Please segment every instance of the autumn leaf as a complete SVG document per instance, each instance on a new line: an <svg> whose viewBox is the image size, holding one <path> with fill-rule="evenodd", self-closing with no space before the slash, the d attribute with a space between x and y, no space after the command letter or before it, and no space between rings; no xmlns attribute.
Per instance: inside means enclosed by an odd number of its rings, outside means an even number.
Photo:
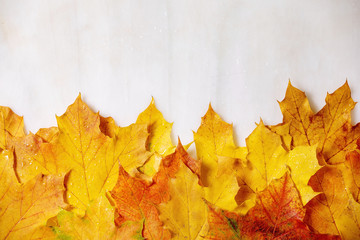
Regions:
<svg viewBox="0 0 360 240"><path fill-rule="evenodd" d="M170 233L162 227L162 223L159 218L159 215L155 205L161 204L162 196L156 183L152 184L140 178L131 176L120 166L118 182L110 193L115 202L119 216L116 220L117 225L120 226L128 221L139 222L144 221L144 232L143 234L146 239L151 239L158 240L170 238Z"/></svg>
<svg viewBox="0 0 360 240"><path fill-rule="evenodd" d="M61 163L61 161L57 161L55 156L54 147L50 142L56 141L58 133L58 128L52 128L48 129L41 129L35 134L31 133L27 135L17 139L13 144L17 161L16 167L16 171L22 183L29 180L39 174L62 174L68 171L68 166Z"/></svg>
<svg viewBox="0 0 360 240"><path fill-rule="evenodd" d="M311 199L317 195L314 191L308 184L310 179L321 167L318 162L317 155L317 146L316 145L312 146L300 146L295 148L289 152L288 157L287 163L286 163L290 170L292 178L295 184L298 191L299 191L301 200L304 205L308 203Z"/></svg>
<svg viewBox="0 0 360 240"><path fill-rule="evenodd" d="M112 117L103 117L93 111L78 97L62 116L57 117L57 127L43 128L34 134L25 135L23 119L6 107L0 107L0 235L0 239L133 239L141 240L199 239L360 239L360 233L360 150L360 123L354 126L351 122L351 112L355 105L347 83L326 97L326 104L317 114L312 111L305 93L295 88L289 83L286 95L280 106L284 118L282 123L269 127L261 121L246 140L246 147L237 147L234 141L232 124L225 123L210 105L194 137L197 159L192 158L185 150L189 145L182 146L180 139L177 148L171 142L172 123L167 122L156 107L153 98L147 109L140 114L136 122L125 127L118 127Z"/></svg>
<svg viewBox="0 0 360 240"><path fill-rule="evenodd" d="M171 168L171 171L167 171L169 178L169 190L170 200L159 205L160 218L164 223L166 228L170 229L173 235L172 239L181 239L196 240L203 239L203 237L207 232L208 228L207 221L207 210L205 202L203 201L204 193L204 189L199 184L199 176L195 173L200 173L198 166L201 166L187 154L180 142L175 153L163 160L165 162L170 161L166 163L167 167L172 166L176 166L176 169Z"/></svg>
<svg viewBox="0 0 360 240"><path fill-rule="evenodd" d="M114 146L112 140L101 132L99 127L100 123L100 116L91 111L89 107L81 100L80 94L75 102L69 106L65 114L57 118L59 133L58 139L53 144L56 160L67 166L70 171L67 181L67 190L66 199L69 203L82 211L85 211L90 202L95 199L100 195L111 189L115 185L118 174L118 159L113 156L111 149Z"/></svg>
<svg viewBox="0 0 360 240"><path fill-rule="evenodd" d="M309 145L313 144L311 137L309 135L309 128L314 114L312 110L308 100L305 93L292 86L290 80L289 82L285 97L283 101L279 103L281 110L283 114L283 123L290 123L290 134L293 138L293 146Z"/></svg>
<svg viewBox="0 0 360 240"><path fill-rule="evenodd" d="M332 164L336 164L344 161L346 153L356 149L356 142L360 135L360 124L353 126L351 124L351 111L354 107L355 103L352 99L350 89L347 82L333 93L326 96L326 104L318 113L314 114L311 109L308 100L303 92L295 88L289 83L285 98L279 105L283 114L285 123L290 123L290 133L293 138L293 146L310 145L318 144L321 154L325 162Z"/></svg>
<svg viewBox="0 0 360 240"><path fill-rule="evenodd" d="M46 227L46 223L48 219L54 216L60 211L60 207L66 207L63 197L64 191L63 182L64 178L50 175L46 176L40 175L23 184L18 183L14 175L14 170L8 168L13 165L11 154L3 152L0 157L0 160L2 173L0 178L1 182L0 215L0 239L35 239L41 236L47 235L45 231L40 230Z"/></svg>
<svg viewBox="0 0 360 240"><path fill-rule="evenodd" d="M122 228L118 228L114 223L114 208L105 196L106 195L101 195L90 204L86 211L85 216L81 217L70 211L62 210L57 216L59 227L54 227L54 231L59 239L99 240L122 239L140 239L135 236L141 236L142 228L142 222L126 222Z"/></svg>
<svg viewBox="0 0 360 240"><path fill-rule="evenodd" d="M356 202L360 203L360 153L357 151L351 151L353 152L349 152L346 156L345 166L343 169L343 173L345 184L350 192L350 193Z"/></svg>
<svg viewBox="0 0 360 240"><path fill-rule="evenodd" d="M290 134L290 123L282 123L277 125L271 126L267 126L269 129L280 136L282 141L282 145L285 150L290 151L291 149L292 137Z"/></svg>
<svg viewBox="0 0 360 240"><path fill-rule="evenodd" d="M295 188L294 184L289 174L285 173L283 177L277 180L273 180L267 188L257 194L256 205L244 216L243 216L223 210L217 208L209 204L209 220L210 230L206 238L214 240L237 239L337 239L336 236L321 235L311 232L306 225L302 222L305 212L298 193Z"/></svg>
<svg viewBox="0 0 360 240"><path fill-rule="evenodd" d="M340 168L327 166L322 168L311 178L309 183L315 191L323 192L310 201L306 206L306 215L304 221L318 233L327 234L340 235L342 239L357 239L360 237L359 212L359 205L356 201L351 201L346 191L343 176Z"/></svg>
<svg viewBox="0 0 360 240"><path fill-rule="evenodd" d="M132 174L132 175L138 172L137 168L141 167L150 156L152 154L146 150L146 142L149 135L146 124L132 124L126 127L118 127L112 117L105 118L100 115L100 128L101 132L113 139L112 140L114 145L113 152L113 159L119 159L120 163L128 173Z"/></svg>
<svg viewBox="0 0 360 240"><path fill-rule="evenodd" d="M14 195L14 191L20 186L19 184L13 168L14 162L13 153L7 150L3 150L0 154L0 184L1 182L0 189L0 203L4 204L9 200L10 196ZM7 208L0 207L0 217L5 209Z"/></svg>
<svg viewBox="0 0 360 240"><path fill-rule="evenodd" d="M139 124L146 124L149 135L147 142L147 149L152 155L142 168L142 170L146 175L150 176L154 176L158 170L162 157L163 157L173 152L175 148L172 143L171 138L172 123L167 122L164 118L161 112L156 108L154 99L152 98L150 105L138 116L136 123Z"/></svg>
<svg viewBox="0 0 360 240"><path fill-rule="evenodd" d="M21 117L14 113L10 108L6 107L0 106L0 148L10 150L12 146L12 141L17 137L21 137L25 135L23 117Z"/></svg>
<svg viewBox="0 0 360 240"><path fill-rule="evenodd" d="M209 104L209 109L203 118L200 126L196 133L194 133L194 139L198 158L202 160L201 173L201 180L206 187L205 190L205 198L212 203L225 209L233 210L237 205L235 198L239 188L237 184L235 171L229 174L219 174L218 157L221 156L232 157L237 158L246 156L246 149L238 147L234 144L232 125L224 122L216 112L212 108Z"/></svg>
<svg viewBox="0 0 360 240"><path fill-rule="evenodd" d="M146 150L146 142L148 137L147 126L144 124L132 124L127 127L119 127L116 132L114 140L115 149L115 153L114 159L119 159L120 163L124 169L128 172L132 174L137 172L137 168L143 166L144 162L150 157L151 153Z"/></svg>
<svg viewBox="0 0 360 240"><path fill-rule="evenodd" d="M236 197L237 201L240 206L238 210L245 214L255 203L255 199L256 193L265 189L273 179L280 178L287 170L286 165L288 158L288 153L282 146L282 141L280 135L276 134L266 127L262 121L261 121L255 129L246 140L248 151L247 159L248 161L243 164L236 164L235 170L240 188L238 196Z"/></svg>

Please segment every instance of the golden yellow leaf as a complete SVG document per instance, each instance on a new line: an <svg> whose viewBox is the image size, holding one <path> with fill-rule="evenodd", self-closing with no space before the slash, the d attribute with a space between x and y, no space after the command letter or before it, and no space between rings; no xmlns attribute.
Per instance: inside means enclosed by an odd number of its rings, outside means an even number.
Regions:
<svg viewBox="0 0 360 240"><path fill-rule="evenodd" d="M228 210L233 210L237 205L235 197L239 189L236 178L236 174L234 171L229 174L220 174L224 171L219 171L218 160L219 156L231 157L236 158L245 156L247 152L245 148L237 147L234 142L232 124L229 124L223 121L217 113L212 108L209 104L209 108L202 120L201 125L194 135L194 139L198 158L202 160L201 173L201 180L206 187L205 190L205 199L218 206ZM227 157L222 159L226 161ZM227 164L223 162L222 165Z"/></svg>
<svg viewBox="0 0 360 240"><path fill-rule="evenodd" d="M0 203L4 204L10 199L7 199L15 193L12 192L20 186L16 177L13 166L14 166L14 159L13 154L11 151L7 150L3 150L0 154ZM0 207L0 217L6 209L7 208Z"/></svg>
<svg viewBox="0 0 360 240"><path fill-rule="evenodd" d="M115 143L115 154L116 158L119 158L120 163L127 172L132 173L137 172L137 168L142 166L149 157L150 157L151 153L146 150L145 145L148 137L147 126L144 124L132 124L127 127L119 127L114 139Z"/></svg>
<svg viewBox="0 0 360 240"><path fill-rule="evenodd" d="M55 141L55 140L59 133L59 129L56 127L52 127L48 128L43 128L39 129L37 133L35 134L38 136L44 141L47 142L51 142Z"/></svg>
<svg viewBox="0 0 360 240"><path fill-rule="evenodd" d="M120 163L127 172L131 174L135 174L137 172L137 168L142 166L146 160L150 157L151 153L146 150L146 142L149 135L146 124L132 124L127 127L118 127L112 117L103 118L105 117L100 117L100 128L103 133L113 139L114 148L113 151L113 157L119 159Z"/></svg>
<svg viewBox="0 0 360 240"><path fill-rule="evenodd" d="M59 212L61 207L65 207L66 205L63 200L64 191L63 182L64 178L62 177L38 175L38 176L22 185L15 186L11 191L6 191L7 197L0 200L1 217L0 220L0 239L33 239L37 236L42 234L38 229L45 227L48 219L54 216Z"/></svg>
<svg viewBox="0 0 360 240"><path fill-rule="evenodd" d="M279 135L269 130L261 121L256 128L246 140L248 151L247 159L251 162L251 167L254 168L253 174L256 175L252 178L257 180L247 184L256 192L264 190L268 185L272 179L280 178L286 172L287 152L282 146L282 142Z"/></svg>
<svg viewBox="0 0 360 240"><path fill-rule="evenodd" d="M167 122L164 118L161 112L156 108L154 99L152 98L150 105L138 116L136 123L139 124L146 124L149 133L149 137L147 143L147 150L152 153L152 155L142 168L142 170L146 175L150 176L154 176L158 170L162 157L174 152L175 148L176 147L172 144L171 137L172 123Z"/></svg>
<svg viewBox="0 0 360 240"><path fill-rule="evenodd" d="M58 132L57 128L55 129L49 129L48 133L45 132L48 131L42 128L40 133L43 138L36 133L35 135L31 133L27 135L20 138L13 142L15 152L17 161L16 167L16 171L21 181L21 182L25 182L38 175L39 174L62 174L69 170L69 166L66 165L56 159L56 154L54 151L55 146L51 144L44 139L48 137L49 141L56 141L57 136Z"/></svg>
<svg viewBox="0 0 360 240"><path fill-rule="evenodd" d="M359 204L348 197L348 193L346 191L342 172L336 167L327 166L322 168L311 178L309 183L315 191L323 192L311 200L306 206L306 215L303 221L314 229L317 233L339 235L344 239L357 239L360 237L359 212Z"/></svg>
<svg viewBox="0 0 360 240"><path fill-rule="evenodd" d="M344 166L338 166L342 171L344 176L345 184L346 185L348 190L356 202L360 203L360 153L357 151L351 151L353 152L349 152L346 156L346 162L345 160Z"/></svg>
<svg viewBox="0 0 360 240"><path fill-rule="evenodd" d="M359 124L353 127L351 124L351 111L354 107L355 103L352 99L350 89L346 81L346 83L333 93L326 96L326 105L315 115L311 125L310 132L311 133L310 137L319 143L319 147L326 161L331 164L342 162L345 160L345 156L347 152L357 148L356 141L360 136L360 126Z"/></svg>
<svg viewBox="0 0 360 240"><path fill-rule="evenodd" d="M13 138L17 137L21 137L25 135L23 117L21 117L14 113L10 108L6 107L0 106L0 148L5 149L11 149L12 145Z"/></svg>
<svg viewBox="0 0 360 240"><path fill-rule="evenodd" d="M71 170L66 182L67 186L66 200L72 205L80 209L85 210L92 200L96 199L100 195L113 188L116 182L119 168L118 159L113 156L113 144L112 140L101 132L99 127L100 123L100 116L91 111L87 105L83 103L80 94L75 102L69 106L65 114L57 118L59 133L58 139L53 144L56 160L60 162Z"/></svg>
<svg viewBox="0 0 360 240"><path fill-rule="evenodd" d="M288 151L291 149L292 137L290 134L290 123L283 123L273 126L268 126L269 129L280 136L281 137L284 149L285 149Z"/></svg>
<svg viewBox="0 0 360 240"><path fill-rule="evenodd" d="M303 205L306 205L311 199L317 195L309 185L308 187L308 183L310 179L321 167L318 162L317 155L316 145L312 146L302 146L296 147L291 151L289 152L288 156L287 165L290 169L291 175L294 182L300 194L300 197L302 201Z"/></svg>
<svg viewBox="0 0 360 240"><path fill-rule="evenodd" d="M353 126L351 124L351 111L354 107L355 103L352 99L350 89L347 82L333 93L326 96L326 104L318 113L314 114L311 109L308 101L304 93L289 84L284 100L279 104L284 117L284 123L290 123L290 133L293 138L293 146L310 145L318 144L319 151L325 162L332 164L344 162L346 153L356 149L356 142L360 135L360 124Z"/></svg>
<svg viewBox="0 0 360 240"><path fill-rule="evenodd" d="M122 229L115 226L114 219L114 208L105 196L106 195L101 195L90 204L86 211L85 216L81 217L70 211L62 210L57 216L59 227L54 227L54 231L59 239L68 239L91 240L99 240L122 239L135 239L131 236L135 236L139 231L141 236L142 225L141 222L137 223L127 223L125 228L131 228L132 231L125 235Z"/></svg>
<svg viewBox="0 0 360 240"><path fill-rule="evenodd" d="M289 82L285 97L283 101L279 103L281 110L283 114L283 123L290 123L290 133L293 138L293 142L294 146L307 145L313 144L309 135L309 129L311 122L311 120L314 114L311 108L308 100L304 92L301 91L291 85L290 80Z"/></svg>
<svg viewBox="0 0 360 240"><path fill-rule="evenodd" d="M174 177L169 180L170 186L169 185L170 199L167 203L163 203L158 206L160 214L160 218L168 229L172 232L172 239L179 239L198 240L203 239L203 237L206 233L208 229L207 218L207 210L205 202L203 201L204 193L203 189L198 183L199 179L197 175L192 172L189 167L185 165L184 160L180 160L180 166ZM191 158L188 155L182 157ZM190 160L191 162L196 160Z"/></svg>

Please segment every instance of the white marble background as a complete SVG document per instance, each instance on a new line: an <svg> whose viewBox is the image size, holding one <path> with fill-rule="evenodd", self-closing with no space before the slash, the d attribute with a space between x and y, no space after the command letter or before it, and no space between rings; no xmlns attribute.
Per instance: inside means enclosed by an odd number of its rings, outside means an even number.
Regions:
<svg viewBox="0 0 360 240"><path fill-rule="evenodd" d="M307 92L316 111L323 107L326 91L332 92L348 79L355 101L360 101L360 0L305 0L301 1L285 0L260 1L256 0L107 0L100 1L90 0L0 0L0 105L10 106L16 113L24 116L27 129L35 133L39 127L48 127L56 124L55 114L61 115L81 91L84 99L93 109L106 116L113 116L119 125L125 126L136 120L137 116L149 103L152 96L168 121L174 122L174 140L178 134L185 143L192 140L192 131L197 129L210 101L215 109L226 121L234 123L239 144L244 144L244 140L251 132L261 116L266 124L279 123L282 119L277 100L283 100L289 77L295 86ZM355 110L355 120L360 121L359 105Z"/></svg>

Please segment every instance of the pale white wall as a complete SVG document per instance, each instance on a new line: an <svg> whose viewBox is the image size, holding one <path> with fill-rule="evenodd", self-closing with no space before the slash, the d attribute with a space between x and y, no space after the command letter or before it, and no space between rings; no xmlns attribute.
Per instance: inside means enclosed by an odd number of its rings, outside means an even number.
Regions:
<svg viewBox="0 0 360 240"><path fill-rule="evenodd" d="M0 0L0 105L10 106L17 113L24 116L27 129L34 132L39 128L55 125L55 114L61 115L81 91L85 100L95 111L99 110L102 115L114 117L119 125L125 126L135 121L137 116L149 103L152 95L168 121L174 121L174 137L179 135L184 143L192 140L192 131L197 129L210 101L215 109L226 121L234 123L239 143L243 143L261 117L268 124L278 123L283 119L276 100L283 100L289 77L295 86L305 90L317 110L323 106L326 92L332 92L343 84L347 78L352 89L355 102L360 100L360 1L316 0L295 1L291 0L195 0L162 0L111 0L98 1L82 0L64 0L60 1L38 0L27 1L13 0ZM360 112L357 106L355 119L359 121Z"/></svg>

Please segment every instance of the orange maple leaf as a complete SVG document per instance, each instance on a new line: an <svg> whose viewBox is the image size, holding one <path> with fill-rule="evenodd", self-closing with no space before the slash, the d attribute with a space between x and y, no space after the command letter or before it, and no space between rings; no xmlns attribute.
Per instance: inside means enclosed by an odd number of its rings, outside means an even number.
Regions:
<svg viewBox="0 0 360 240"><path fill-rule="evenodd" d="M305 210L302 205L299 195L289 174L287 172L283 177L277 180L273 180L265 190L257 194L256 204L244 217L237 214L223 210L218 209L212 205L209 205L209 218L210 230L206 239L218 240L233 239L339 239L338 236L321 235L311 232L304 222L302 221L305 214Z"/></svg>
<svg viewBox="0 0 360 240"><path fill-rule="evenodd" d="M321 155L326 163L334 164L344 162L346 153L357 148L356 142L360 135L360 123L352 127L351 120L351 111L354 107L355 103L352 99L350 89L347 82L333 93L326 96L326 104L318 113L314 114L306 97L305 93L292 86L290 82L289 83L284 100L279 103L284 117L284 123L290 123L290 133L293 138L293 146L310 145L318 144Z"/></svg>

